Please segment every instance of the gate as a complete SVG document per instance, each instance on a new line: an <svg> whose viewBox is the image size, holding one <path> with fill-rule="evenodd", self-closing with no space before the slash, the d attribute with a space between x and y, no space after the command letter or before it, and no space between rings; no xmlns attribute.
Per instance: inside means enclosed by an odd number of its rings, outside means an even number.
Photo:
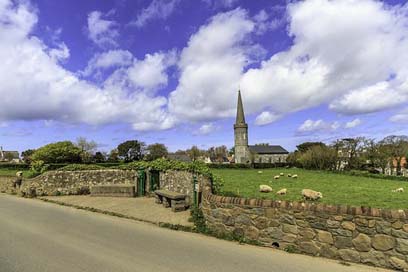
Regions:
<svg viewBox="0 0 408 272"><path fill-rule="evenodd" d="M151 170L150 173L150 192L154 192L156 190L160 189L160 173L159 171Z"/></svg>

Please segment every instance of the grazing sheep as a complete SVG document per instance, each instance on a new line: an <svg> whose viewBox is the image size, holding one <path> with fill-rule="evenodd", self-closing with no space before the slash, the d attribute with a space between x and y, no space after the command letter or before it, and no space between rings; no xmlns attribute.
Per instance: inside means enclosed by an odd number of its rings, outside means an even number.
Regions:
<svg viewBox="0 0 408 272"><path fill-rule="evenodd" d="M292 175L290 174L288 174L287 177L292 177Z"/></svg>
<svg viewBox="0 0 408 272"><path fill-rule="evenodd" d="M295 179L299 177L297 176L299 175L296 174L292 175L292 178L296 178Z"/></svg>
<svg viewBox="0 0 408 272"><path fill-rule="evenodd" d="M273 192L272 191L272 187L271 187L267 185L260 185L259 187L259 191L265 193Z"/></svg>
<svg viewBox="0 0 408 272"><path fill-rule="evenodd" d="M280 195L286 195L287 191L287 190L288 189L284 188L280 190L275 194Z"/></svg>
<svg viewBox="0 0 408 272"><path fill-rule="evenodd" d="M263 172L262 171L258 171L258 174L262 174Z"/></svg>
<svg viewBox="0 0 408 272"><path fill-rule="evenodd" d="M399 188L395 190L392 190L392 192L402 192L400 193L404 192L404 188Z"/></svg>
<svg viewBox="0 0 408 272"><path fill-rule="evenodd" d="M314 191L310 189L303 189L302 191L302 195L304 199L309 200L317 200L323 197L322 193L320 192Z"/></svg>
<svg viewBox="0 0 408 272"><path fill-rule="evenodd" d="M280 176L284 176L284 173L280 173Z"/></svg>
<svg viewBox="0 0 408 272"><path fill-rule="evenodd" d="M274 176L274 179L279 179L280 177L281 176L278 175Z"/></svg>

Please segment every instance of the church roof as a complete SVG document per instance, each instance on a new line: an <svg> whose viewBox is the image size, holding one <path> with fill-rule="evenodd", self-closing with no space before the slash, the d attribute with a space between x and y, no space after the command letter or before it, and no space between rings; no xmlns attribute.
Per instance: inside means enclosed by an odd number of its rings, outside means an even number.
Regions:
<svg viewBox="0 0 408 272"><path fill-rule="evenodd" d="M279 145L250 145L249 148L251 153L264 154L288 154L289 152L281 146Z"/></svg>
<svg viewBox="0 0 408 272"><path fill-rule="evenodd" d="M243 104L242 102L241 95L240 91L238 91L238 96L237 111L236 120L236 124L245 124L245 118Z"/></svg>

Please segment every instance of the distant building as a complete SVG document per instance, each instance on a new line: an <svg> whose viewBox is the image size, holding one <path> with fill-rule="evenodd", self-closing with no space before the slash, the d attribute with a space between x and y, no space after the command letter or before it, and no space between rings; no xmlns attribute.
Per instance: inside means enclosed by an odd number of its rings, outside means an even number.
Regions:
<svg viewBox="0 0 408 272"><path fill-rule="evenodd" d="M17 151L4 151L2 147L0 147L0 162L6 162L19 163L20 161L19 152Z"/></svg>
<svg viewBox="0 0 408 272"><path fill-rule="evenodd" d="M237 110L236 121L234 125L235 155L234 154L235 163L269 163L286 162L287 157L289 152L279 145L270 145L266 144L256 145L248 145L248 126L245 121L245 118L243 105L240 90L238 96Z"/></svg>

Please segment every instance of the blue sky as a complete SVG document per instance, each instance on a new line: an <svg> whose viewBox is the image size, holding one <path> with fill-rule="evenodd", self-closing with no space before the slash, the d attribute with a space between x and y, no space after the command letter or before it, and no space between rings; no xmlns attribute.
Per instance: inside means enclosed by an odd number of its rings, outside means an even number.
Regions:
<svg viewBox="0 0 408 272"><path fill-rule="evenodd" d="M0 109L0 144L7 150L23 150L39 147L50 142L85 137L98 143L101 150L108 151L127 139L137 139L149 143L162 142L172 151L188 148L195 144L204 149L216 145L233 146L233 126L238 88L241 89L249 130L250 143L267 142L281 145L291 151L301 142L313 140L329 142L342 137L365 136L379 139L389 134L407 134L408 112L408 5L403 1L343 0L268 1L236 0L147 0L27 1L0 0L0 94L2 98Z"/></svg>

